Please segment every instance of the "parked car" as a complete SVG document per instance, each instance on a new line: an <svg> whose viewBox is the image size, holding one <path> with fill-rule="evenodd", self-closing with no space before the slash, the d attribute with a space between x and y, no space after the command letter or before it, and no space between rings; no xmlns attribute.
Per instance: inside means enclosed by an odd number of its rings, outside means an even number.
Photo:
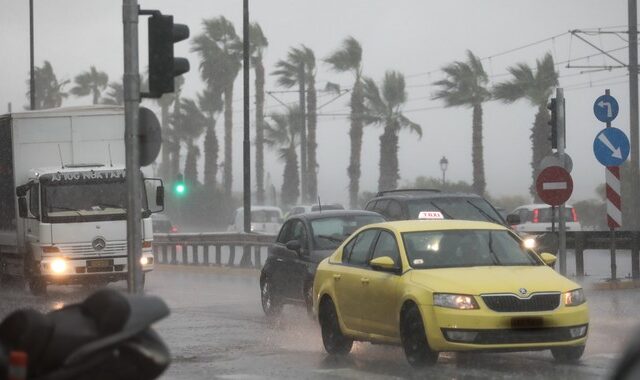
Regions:
<svg viewBox="0 0 640 380"><path fill-rule="evenodd" d="M513 230L524 233L537 233L550 232L552 229L552 216L553 218L552 208L546 204L530 204L518 207L508 215L508 220L511 222ZM581 231L582 229L575 208L570 205L566 205L564 217L567 231ZM560 217L558 206L555 209L555 229L557 230Z"/></svg>
<svg viewBox="0 0 640 380"><path fill-rule="evenodd" d="M173 225L169 218L166 214L157 213L152 215L152 227L154 233L174 233L178 232L177 226Z"/></svg>
<svg viewBox="0 0 640 380"><path fill-rule="evenodd" d="M334 211L314 212L296 215L288 219L282 227L275 242L270 248L269 255L260 275L260 283L262 307L266 315L271 316L279 314L284 304L291 303L301 303L306 305L309 312L311 311L311 291L316 268L318 263L332 253L342 242L346 238L357 229L365 225L384 221L383 217L377 213L359 210L338 210Z"/></svg>
<svg viewBox="0 0 640 380"><path fill-rule="evenodd" d="M364 206L366 210L378 212L388 220L437 219L451 219L485 221L506 225L505 221L492 205L482 197L474 194L458 193L447 193L432 189L399 189L387 191L381 191Z"/></svg>
<svg viewBox="0 0 640 380"><path fill-rule="evenodd" d="M301 205L293 206L287 214L287 218L296 215L316 211L342 210L344 210L344 206L338 203L331 203L329 204L323 204L305 205Z"/></svg>
<svg viewBox="0 0 640 380"><path fill-rule="evenodd" d="M556 257L548 253L538 254L524 246L523 241L507 227L493 223L453 220L440 220L426 223L419 221L398 221L369 225L356 232L318 266L313 289L313 309L318 318L326 351L331 354L348 354L355 340L402 346L409 363L415 367L435 364L441 351L524 351L549 349L558 362L573 362L579 360L585 348L589 324L588 306L581 286L562 276L549 267Z"/></svg>
<svg viewBox="0 0 640 380"><path fill-rule="evenodd" d="M279 230L283 221L282 211L279 207L269 206L251 206L251 232L269 234L276 234ZM229 231L242 232L244 231L244 209L241 207L236 210L232 224L228 228Z"/></svg>

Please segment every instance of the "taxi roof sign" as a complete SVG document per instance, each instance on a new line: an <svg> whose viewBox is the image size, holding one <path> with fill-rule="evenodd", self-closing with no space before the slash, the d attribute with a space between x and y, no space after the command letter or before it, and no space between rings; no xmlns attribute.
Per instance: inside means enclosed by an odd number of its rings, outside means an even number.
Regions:
<svg viewBox="0 0 640 380"><path fill-rule="evenodd" d="M425 219L429 220L438 219L444 219L444 218L443 214L439 211L423 211L419 213L418 218L419 219Z"/></svg>

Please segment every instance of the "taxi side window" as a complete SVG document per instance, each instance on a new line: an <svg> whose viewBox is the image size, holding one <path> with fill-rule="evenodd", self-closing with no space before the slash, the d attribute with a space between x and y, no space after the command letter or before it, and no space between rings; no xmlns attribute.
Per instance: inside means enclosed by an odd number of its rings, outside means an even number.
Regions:
<svg viewBox="0 0 640 380"><path fill-rule="evenodd" d="M399 266L400 260L400 256L397 243L394 237L390 232L386 231L381 231L380 235L377 241L373 252L372 259L387 256L393 259L394 263Z"/></svg>
<svg viewBox="0 0 640 380"><path fill-rule="evenodd" d="M347 262L352 265L365 266L367 263L372 244L374 241L379 231L377 230L366 230L359 234L355 241L355 242L349 253L349 258L348 256Z"/></svg>

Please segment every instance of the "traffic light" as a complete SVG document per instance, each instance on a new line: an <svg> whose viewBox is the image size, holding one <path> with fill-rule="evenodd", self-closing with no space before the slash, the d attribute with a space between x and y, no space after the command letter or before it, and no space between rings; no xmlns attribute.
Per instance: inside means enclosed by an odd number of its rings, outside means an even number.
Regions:
<svg viewBox="0 0 640 380"><path fill-rule="evenodd" d="M182 197L186 195L187 191L187 187L184 181L183 176L182 174L178 174L176 178L176 182L175 182L173 187L174 193L177 197Z"/></svg>
<svg viewBox="0 0 640 380"><path fill-rule="evenodd" d="M190 67L189 62L186 58L174 58L174 43L187 39L189 36L189 27L183 24L174 24L172 15L163 15L158 11L146 11L141 14L151 14L148 23L149 53L149 94L145 94L146 97L159 98L165 93L170 93L174 92L174 77L178 76L189 71Z"/></svg>
<svg viewBox="0 0 640 380"><path fill-rule="evenodd" d="M551 139L551 146L553 149L557 149L557 134L558 128L557 109L557 105L556 98L550 98L550 102L547 106L551 113L551 117L548 123L551 128L550 141Z"/></svg>

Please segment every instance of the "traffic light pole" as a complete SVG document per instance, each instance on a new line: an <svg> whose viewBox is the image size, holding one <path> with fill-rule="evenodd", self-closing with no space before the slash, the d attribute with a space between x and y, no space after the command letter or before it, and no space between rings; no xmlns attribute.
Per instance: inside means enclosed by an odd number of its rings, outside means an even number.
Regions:
<svg viewBox="0 0 640 380"><path fill-rule="evenodd" d="M138 0L123 0L124 72L123 82L125 107L125 143L126 165L126 178L128 195L127 210L127 246L128 258L127 265L128 275L127 280L129 293L142 293L142 269L140 261L142 248L141 219L141 203L142 179L140 175L139 148L139 115L140 87L138 56Z"/></svg>
<svg viewBox="0 0 640 380"><path fill-rule="evenodd" d="M556 103L557 125L557 151L559 155L560 162L565 163L565 122L565 102L562 88L556 88ZM558 206L559 212L558 225L559 235L558 233L559 241L558 253L559 257L559 270L562 275L566 274L567 267L566 248L566 234L565 203L563 203Z"/></svg>
<svg viewBox="0 0 640 380"><path fill-rule="evenodd" d="M250 54L249 44L250 46L249 4L249 0L243 0L243 84L244 124L243 149L243 206L244 232L247 233L251 232L251 184L250 161L250 93L249 78L250 62Z"/></svg>

